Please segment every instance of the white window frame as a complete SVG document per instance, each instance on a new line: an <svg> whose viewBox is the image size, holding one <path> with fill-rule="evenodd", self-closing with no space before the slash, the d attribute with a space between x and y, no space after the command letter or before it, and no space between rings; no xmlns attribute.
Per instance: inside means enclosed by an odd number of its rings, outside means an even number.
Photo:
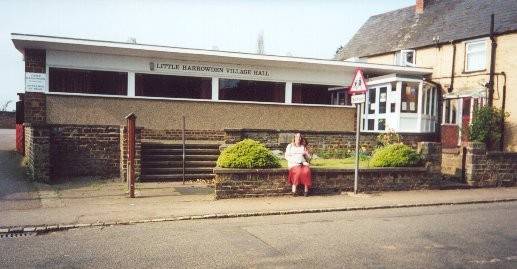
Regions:
<svg viewBox="0 0 517 269"><path fill-rule="evenodd" d="M396 65L403 66L407 66L412 67L416 66L416 51L414 50L400 50L395 53L394 64ZM407 59L407 55L408 53L412 53L413 55L413 62L408 62Z"/></svg>
<svg viewBox="0 0 517 269"><path fill-rule="evenodd" d="M465 65L465 71L468 72L472 72L486 70L487 60L487 44L486 39L481 39L483 40L476 40L465 42L465 57L464 61ZM483 60L484 62L482 67L476 68L469 67L468 62L469 55L473 54L474 53L480 53L478 52L483 52ZM476 45L480 45L478 44L482 44L484 45L482 50L480 49L479 49L472 51L471 46Z"/></svg>

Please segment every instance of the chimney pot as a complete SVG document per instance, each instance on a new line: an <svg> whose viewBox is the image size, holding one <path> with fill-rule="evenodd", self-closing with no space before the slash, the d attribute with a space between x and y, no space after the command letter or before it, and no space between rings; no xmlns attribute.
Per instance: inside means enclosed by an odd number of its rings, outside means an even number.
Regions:
<svg viewBox="0 0 517 269"><path fill-rule="evenodd" d="M415 10L416 14L423 14L425 8L426 0L416 0Z"/></svg>

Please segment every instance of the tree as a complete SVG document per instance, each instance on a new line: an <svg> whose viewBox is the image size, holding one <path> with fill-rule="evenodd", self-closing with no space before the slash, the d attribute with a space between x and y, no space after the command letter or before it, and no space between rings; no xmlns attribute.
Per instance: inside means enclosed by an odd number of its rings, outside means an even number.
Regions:
<svg viewBox="0 0 517 269"><path fill-rule="evenodd" d="M259 32L257 40L257 54L264 54L264 32L263 30Z"/></svg>
<svg viewBox="0 0 517 269"><path fill-rule="evenodd" d="M9 106L13 101L11 100L9 100L7 101L1 105L0 106L0 111L3 112L7 111L7 110Z"/></svg>

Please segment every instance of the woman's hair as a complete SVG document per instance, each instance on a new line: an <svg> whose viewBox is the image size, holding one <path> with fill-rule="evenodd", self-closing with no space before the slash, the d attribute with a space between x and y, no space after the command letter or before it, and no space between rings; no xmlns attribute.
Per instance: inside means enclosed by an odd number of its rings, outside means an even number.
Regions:
<svg viewBox="0 0 517 269"><path fill-rule="evenodd" d="M306 138L300 133L297 133L293 136L292 143L295 144L296 136L297 135L299 134L300 136L300 145L302 145L306 147L307 147L309 143L308 142Z"/></svg>

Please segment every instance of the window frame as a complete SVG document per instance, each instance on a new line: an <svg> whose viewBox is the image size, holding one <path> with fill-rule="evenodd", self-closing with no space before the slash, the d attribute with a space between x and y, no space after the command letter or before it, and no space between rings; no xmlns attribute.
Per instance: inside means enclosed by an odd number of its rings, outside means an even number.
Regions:
<svg viewBox="0 0 517 269"><path fill-rule="evenodd" d="M394 65L403 66L415 67L416 65L416 50L401 50L396 52L395 51ZM413 55L413 62L408 62L407 59L407 55L408 53L412 53Z"/></svg>
<svg viewBox="0 0 517 269"><path fill-rule="evenodd" d="M475 40L467 41L465 43L465 49L464 68L464 72L474 72L483 71L487 69L486 67L487 63L487 39L479 39ZM469 56L473 53L477 53L481 52L481 50L477 51L469 51L469 48L474 45L480 45L478 44L483 44L483 51L482 49L483 55L483 60L484 62L482 67L474 69L474 68L469 67L468 62Z"/></svg>

